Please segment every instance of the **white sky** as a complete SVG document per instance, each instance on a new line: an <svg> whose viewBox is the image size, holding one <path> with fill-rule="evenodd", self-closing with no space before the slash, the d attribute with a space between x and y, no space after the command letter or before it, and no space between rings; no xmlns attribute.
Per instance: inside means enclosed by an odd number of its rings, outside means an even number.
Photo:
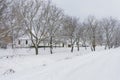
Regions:
<svg viewBox="0 0 120 80"><path fill-rule="evenodd" d="M55 5L56 3L56 5L64 10L66 14L79 17L82 19L85 19L87 16L92 15L96 16L98 18L107 17L112 16L120 19L120 0L52 0Z"/></svg>

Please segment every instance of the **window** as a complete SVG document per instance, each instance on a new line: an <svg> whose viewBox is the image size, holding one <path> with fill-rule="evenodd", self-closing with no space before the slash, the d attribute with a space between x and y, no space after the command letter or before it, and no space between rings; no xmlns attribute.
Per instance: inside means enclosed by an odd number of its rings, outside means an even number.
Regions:
<svg viewBox="0 0 120 80"><path fill-rule="evenodd" d="M28 44L28 40L26 40L26 46Z"/></svg>
<svg viewBox="0 0 120 80"><path fill-rule="evenodd" d="M20 43L20 39L18 42L19 46L21 42Z"/></svg>

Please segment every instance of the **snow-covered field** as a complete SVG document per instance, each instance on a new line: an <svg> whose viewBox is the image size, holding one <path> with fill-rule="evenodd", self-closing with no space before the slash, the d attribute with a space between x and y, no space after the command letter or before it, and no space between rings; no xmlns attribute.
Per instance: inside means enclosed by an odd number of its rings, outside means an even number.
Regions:
<svg viewBox="0 0 120 80"><path fill-rule="evenodd" d="M80 48L80 49L79 53L75 48L75 50L72 54L70 51L70 48L57 48L53 50L54 54L49 54L49 49L43 50L45 49L41 49L39 50L39 54L37 57L34 53L34 49L16 49L12 50L12 49L0 50L0 80L120 80L120 48L108 50L104 51L102 47L98 47L96 52L91 52L90 49L85 50L84 48Z"/></svg>

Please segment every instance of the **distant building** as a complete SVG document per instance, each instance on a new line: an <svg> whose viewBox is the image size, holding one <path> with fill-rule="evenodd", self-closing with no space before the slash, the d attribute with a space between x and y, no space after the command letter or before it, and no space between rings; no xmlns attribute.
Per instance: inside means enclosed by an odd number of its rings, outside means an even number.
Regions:
<svg viewBox="0 0 120 80"><path fill-rule="evenodd" d="M17 38L13 43L15 48L28 48L33 47L33 45L29 37L24 35L24 36ZM45 40L41 42L39 46L40 47L50 47L49 40ZM62 47L63 46L63 42L55 42L54 40L53 46L56 47Z"/></svg>
<svg viewBox="0 0 120 80"><path fill-rule="evenodd" d="M15 40L13 43L15 48L28 48L32 46L32 42L31 41L27 36L23 36L21 37L20 37L16 39Z"/></svg>
<svg viewBox="0 0 120 80"><path fill-rule="evenodd" d="M29 37L24 35L24 36L17 38L13 43L15 48L29 48L33 47L33 45ZM54 39L53 43L53 47L71 47L71 45L70 41L66 40ZM42 41L39 46L40 47L44 47L42 48L46 47L50 47L49 40L44 40L46 41ZM79 41L79 46L84 47L86 46L87 48L87 45L85 45L80 42ZM74 46L76 47L76 45L77 47L76 42Z"/></svg>

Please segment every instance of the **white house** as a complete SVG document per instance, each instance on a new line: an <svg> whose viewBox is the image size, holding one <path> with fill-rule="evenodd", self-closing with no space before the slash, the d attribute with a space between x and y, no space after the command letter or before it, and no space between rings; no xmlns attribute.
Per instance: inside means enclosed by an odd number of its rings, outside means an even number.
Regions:
<svg viewBox="0 0 120 80"><path fill-rule="evenodd" d="M22 37L15 39L15 41L13 43L14 47L17 48L29 48L33 46L33 45L29 37L27 36L22 36ZM41 42L39 46L40 47L49 47L50 45L49 46L49 41L47 40L42 42ZM63 46L63 42L56 42L52 44L54 45L52 46L58 47L62 47Z"/></svg>
<svg viewBox="0 0 120 80"><path fill-rule="evenodd" d="M26 48L32 46L31 40L26 36L23 36L14 40L13 44L15 48Z"/></svg>
<svg viewBox="0 0 120 80"><path fill-rule="evenodd" d="M33 45L29 37L24 35L25 36L20 37L16 39L15 40L14 42L13 40L13 44L15 48L28 48L33 47ZM60 39L62 38L59 39L58 37L56 40L55 38L53 42L55 43L51 44L55 47L70 47L71 45L70 41L65 39L65 38ZM49 40L48 40L41 42L39 46L40 47L50 47ZM79 42L79 46L83 46L83 47L86 45L81 42ZM74 46L76 47L76 43Z"/></svg>

